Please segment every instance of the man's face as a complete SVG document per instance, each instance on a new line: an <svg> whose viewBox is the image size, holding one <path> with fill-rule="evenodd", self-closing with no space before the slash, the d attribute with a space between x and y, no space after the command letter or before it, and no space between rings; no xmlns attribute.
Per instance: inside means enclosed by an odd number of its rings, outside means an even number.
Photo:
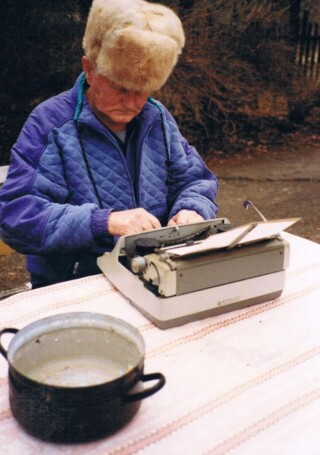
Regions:
<svg viewBox="0 0 320 455"><path fill-rule="evenodd" d="M117 85L109 80L105 77L96 73L91 62L83 56L83 65L86 75L87 81L90 86L87 91L87 95L90 105L101 122L105 124L109 128L114 131L122 131L128 123L141 112L147 100L149 94L145 92L140 92L126 89Z"/></svg>

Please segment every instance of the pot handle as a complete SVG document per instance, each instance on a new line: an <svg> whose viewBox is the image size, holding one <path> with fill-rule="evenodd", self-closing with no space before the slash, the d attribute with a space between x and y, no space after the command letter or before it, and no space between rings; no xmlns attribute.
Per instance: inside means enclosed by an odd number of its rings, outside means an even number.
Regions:
<svg viewBox="0 0 320 455"><path fill-rule="evenodd" d="M165 378L163 374L161 373L152 373L144 375L140 376L140 381L145 382L154 380L158 380L159 381L148 389L145 389L139 392L127 395L126 394L125 401L130 402L132 402L146 398L152 395L158 391L164 386L165 382Z"/></svg>
<svg viewBox="0 0 320 455"><path fill-rule="evenodd" d="M1 342L1 338L3 334L8 333L16 334L19 330L15 328L5 328L0 331L0 352L6 360L7 358L7 351L3 346Z"/></svg>

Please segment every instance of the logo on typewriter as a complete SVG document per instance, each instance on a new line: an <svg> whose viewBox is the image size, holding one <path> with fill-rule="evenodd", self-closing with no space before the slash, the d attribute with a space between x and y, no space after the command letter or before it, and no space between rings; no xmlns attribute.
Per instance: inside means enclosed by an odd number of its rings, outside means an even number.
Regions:
<svg viewBox="0 0 320 455"><path fill-rule="evenodd" d="M220 306L224 306L229 305L233 303L238 302L240 300L240 296L234 296L234 297L218 301L217 304L218 308Z"/></svg>

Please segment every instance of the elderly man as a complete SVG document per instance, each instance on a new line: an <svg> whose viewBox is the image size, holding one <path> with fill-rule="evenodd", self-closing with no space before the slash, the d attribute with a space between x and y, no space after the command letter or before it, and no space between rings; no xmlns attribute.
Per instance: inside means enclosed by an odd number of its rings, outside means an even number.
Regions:
<svg viewBox="0 0 320 455"><path fill-rule="evenodd" d="M195 149L182 136L173 118L161 103L149 97L152 92L159 89L167 80L184 45L184 32L179 19L170 8L140 0L94 0L89 15L83 41L84 55L82 59L83 71L72 89L42 103L30 115L12 151L8 176L0 194L0 228L3 239L11 246L27 256L27 264L33 288L98 273L96 258L113 247L117 236L155 229L162 226L196 222L214 217L217 207L214 201L217 188L217 179L207 168Z"/></svg>

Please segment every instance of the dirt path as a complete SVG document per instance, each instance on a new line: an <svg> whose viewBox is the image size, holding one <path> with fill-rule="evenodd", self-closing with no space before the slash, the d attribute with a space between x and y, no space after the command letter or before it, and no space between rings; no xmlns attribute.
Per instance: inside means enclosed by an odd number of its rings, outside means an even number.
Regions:
<svg viewBox="0 0 320 455"><path fill-rule="evenodd" d="M243 207L243 200L250 199L266 217L272 219L288 217L302 217L301 221L292 226L288 231L314 241L320 244L320 212L319 208L320 192L320 135L304 133L298 133L292 136L290 143L285 146L271 150L262 147L234 157L222 159L214 158L207 160L207 164L219 178L220 184L218 196L219 210L218 216L228 218L232 224L238 225L259 219L258 215L250 208L246 211ZM24 264L24 257L16 252L6 256L0 256L0 292L18 287L30 280Z"/></svg>
<svg viewBox="0 0 320 455"><path fill-rule="evenodd" d="M214 158L207 161L210 168L215 172L219 179L220 185L218 196L219 210L218 216L228 217L233 224L242 224L259 218L251 208L246 211L243 207L243 200L250 199L267 218L274 219L288 217L302 217L301 221L291 227L288 231L314 241L320 244L320 212L319 208L320 194L320 135L299 133L293 136L288 145L272 150L261 149L231 158L223 159Z"/></svg>

